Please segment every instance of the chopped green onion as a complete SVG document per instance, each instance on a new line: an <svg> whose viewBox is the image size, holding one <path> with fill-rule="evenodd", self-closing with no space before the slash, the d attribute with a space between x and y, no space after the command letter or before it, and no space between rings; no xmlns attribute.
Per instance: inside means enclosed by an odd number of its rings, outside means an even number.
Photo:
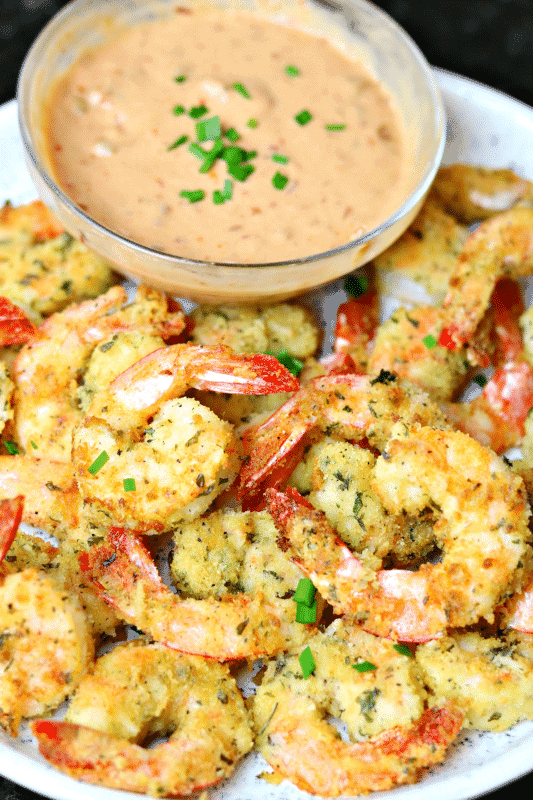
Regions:
<svg viewBox="0 0 533 800"><path fill-rule="evenodd" d="M340 131L345 129L347 125L343 124L338 124L334 123L336 124L327 124L325 125L325 129L331 131Z"/></svg>
<svg viewBox="0 0 533 800"><path fill-rule="evenodd" d="M271 159L275 162L284 164L288 163L289 159L285 156L277 154L273 154Z"/></svg>
<svg viewBox="0 0 533 800"><path fill-rule="evenodd" d="M296 590L293 596L294 601L305 605L309 607L313 602L314 596L315 598L316 589L309 577L300 579Z"/></svg>
<svg viewBox="0 0 533 800"><path fill-rule="evenodd" d="M173 110L173 113L176 115L180 115L184 113L185 111L185 107L182 105L176 105Z"/></svg>
<svg viewBox="0 0 533 800"><path fill-rule="evenodd" d="M222 204L224 203L226 198L224 196L220 190L215 190L213 193L213 200L214 204Z"/></svg>
<svg viewBox="0 0 533 800"><path fill-rule="evenodd" d="M36 449L37 449L37 446L31 439L30 442L33 448Z"/></svg>
<svg viewBox="0 0 533 800"><path fill-rule="evenodd" d="M215 140L215 141L215 142L211 150L207 155L199 171L203 173L207 172L212 166L217 159L224 150L224 145L221 139Z"/></svg>
<svg viewBox="0 0 533 800"><path fill-rule="evenodd" d="M258 122L257 119L253 118L250 118L247 123L247 126L252 129L256 128L258 126Z"/></svg>
<svg viewBox="0 0 533 800"><path fill-rule="evenodd" d="M297 76L301 73L300 72L299 69L292 65L286 65L285 70L286 74L292 77Z"/></svg>
<svg viewBox="0 0 533 800"><path fill-rule="evenodd" d="M302 126L308 123L312 119L312 115L309 111L304 109L300 112L294 117L295 121Z"/></svg>
<svg viewBox="0 0 533 800"><path fill-rule="evenodd" d="M102 451L98 457L94 461L88 469L91 474L96 475L97 473L104 465L109 459L109 457L106 451Z"/></svg>
<svg viewBox="0 0 533 800"><path fill-rule="evenodd" d="M202 121L196 124L196 132L199 143L200 142L217 139L221 137L220 121L218 116L215 116Z"/></svg>
<svg viewBox="0 0 533 800"><path fill-rule="evenodd" d="M474 377L473 380L476 383L482 388L484 388L488 382L487 377L481 374Z"/></svg>
<svg viewBox="0 0 533 800"><path fill-rule="evenodd" d="M199 158L204 159L209 155L209 152L203 149L199 144L195 143L191 143L189 146L189 151L194 155Z"/></svg>
<svg viewBox="0 0 533 800"><path fill-rule="evenodd" d="M243 160L249 160L256 157L257 155L257 151L255 150L251 150L253 151L244 151L244 155Z"/></svg>
<svg viewBox="0 0 533 800"><path fill-rule="evenodd" d="M131 491L136 491L136 486L135 479L133 478L125 478L123 481L124 491L128 492Z"/></svg>
<svg viewBox="0 0 533 800"><path fill-rule="evenodd" d="M225 181L224 186L222 192L224 199L228 200L232 198L232 183L229 179Z"/></svg>
<svg viewBox="0 0 533 800"><path fill-rule="evenodd" d="M395 644L394 649L399 653L408 657L413 658L415 658L414 657L411 651L408 646L404 645Z"/></svg>
<svg viewBox="0 0 533 800"><path fill-rule="evenodd" d="M236 130L234 129L236 128L230 128L224 134L230 141L235 142L240 138L240 136Z"/></svg>
<svg viewBox="0 0 533 800"><path fill-rule="evenodd" d="M296 614L296 622L304 624L311 624L316 623L317 607L317 600L316 598L311 606L301 603L297 603Z"/></svg>
<svg viewBox="0 0 533 800"><path fill-rule="evenodd" d="M174 149L188 141L188 137L187 135L183 135L167 148L167 151L170 151Z"/></svg>
<svg viewBox="0 0 533 800"><path fill-rule="evenodd" d="M251 96L242 83L234 83L232 87L232 88L238 92L244 97L247 99L251 99Z"/></svg>
<svg viewBox="0 0 533 800"><path fill-rule="evenodd" d="M431 334L426 335L422 340L425 345L427 349L431 349L435 347L437 345L437 341L435 337Z"/></svg>
<svg viewBox="0 0 533 800"><path fill-rule="evenodd" d="M310 648L308 645L303 651L299 657L299 662L302 669L303 676L306 680L310 676L315 669L316 665Z"/></svg>
<svg viewBox="0 0 533 800"><path fill-rule="evenodd" d="M194 119L198 118L204 115L209 110L203 105L199 105L201 106L196 106L191 108L189 112L189 116Z"/></svg>
<svg viewBox="0 0 533 800"><path fill-rule="evenodd" d="M20 454L17 446L14 442L6 440L3 440L6 448L7 449L9 454L14 455Z"/></svg>
<svg viewBox="0 0 533 800"><path fill-rule="evenodd" d="M239 147L231 146L226 148L225 149L222 158L226 161L228 165L233 164L240 164L244 160L245 156L245 151Z"/></svg>
<svg viewBox="0 0 533 800"><path fill-rule="evenodd" d="M272 183L275 188L279 190L283 190L289 180L289 178L281 173L280 172L276 172L272 179Z"/></svg>
<svg viewBox="0 0 533 800"><path fill-rule="evenodd" d="M275 356L280 363L284 366L296 377L297 377L303 368L303 362L296 358L290 355L286 350L282 350Z"/></svg>
<svg viewBox="0 0 533 800"><path fill-rule="evenodd" d="M194 203L203 200L205 196L204 190L198 190L190 191L184 190L180 192L180 196L184 198L189 200L190 203Z"/></svg>
<svg viewBox="0 0 533 800"><path fill-rule="evenodd" d="M183 75L181 75L174 78L175 82L180 83L185 82L187 78L187 76Z"/></svg>
<svg viewBox="0 0 533 800"><path fill-rule="evenodd" d="M233 163L228 164L228 171L230 175L241 182L245 181L255 170L254 166L250 164L246 164L242 165L238 164L231 162Z"/></svg>
<svg viewBox="0 0 533 800"><path fill-rule="evenodd" d="M365 275L359 276L351 275L346 276L344 286L345 291L353 297L356 298L364 294L368 288L368 279Z"/></svg>
<svg viewBox="0 0 533 800"><path fill-rule="evenodd" d="M378 668L375 665L368 661L364 661L353 665L353 668L362 673L375 670Z"/></svg>

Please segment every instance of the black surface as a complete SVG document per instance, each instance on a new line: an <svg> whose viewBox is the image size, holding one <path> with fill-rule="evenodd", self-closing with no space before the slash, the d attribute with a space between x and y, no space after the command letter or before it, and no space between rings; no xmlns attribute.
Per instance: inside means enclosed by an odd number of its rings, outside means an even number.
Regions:
<svg viewBox="0 0 533 800"><path fill-rule="evenodd" d="M432 64L465 75L501 90L533 106L533 0L427 0L420 2L413 0L383 0L375 3L398 21L414 39ZM35 37L51 16L65 4L59 0L0 0L0 103L12 99L15 95L17 75L26 52ZM530 797L533 786L533 777L527 776L489 795L492 800L505 800L512 795L526 792ZM38 795L18 787L10 781L0 778L0 800L40 800ZM255 800L244 796L241 800Z"/></svg>

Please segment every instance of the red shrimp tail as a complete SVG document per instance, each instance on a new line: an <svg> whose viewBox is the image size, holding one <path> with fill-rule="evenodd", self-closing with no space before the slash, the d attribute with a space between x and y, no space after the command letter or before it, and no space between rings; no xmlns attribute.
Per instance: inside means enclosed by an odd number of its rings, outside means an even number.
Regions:
<svg viewBox="0 0 533 800"><path fill-rule="evenodd" d="M493 310L497 341L496 365L502 364L519 359L523 351L523 337L518 321L525 309L520 286L517 281L507 278L498 281L493 292L491 299Z"/></svg>
<svg viewBox="0 0 533 800"><path fill-rule="evenodd" d="M196 388L224 393L235 394L269 395L285 392L296 392L301 388L298 380L275 356L264 354L234 354L227 348L220 348L220 355L209 359L203 366L203 370L197 373L193 380L193 384Z"/></svg>
<svg viewBox="0 0 533 800"><path fill-rule="evenodd" d="M23 312L21 308L13 303L7 297L0 297L0 346L5 346L26 343L34 337L36 332L36 328Z"/></svg>
<svg viewBox="0 0 533 800"><path fill-rule="evenodd" d="M20 495L12 499L5 499L0 501L0 562L2 561L9 550L13 541L15 538L22 519L24 497Z"/></svg>

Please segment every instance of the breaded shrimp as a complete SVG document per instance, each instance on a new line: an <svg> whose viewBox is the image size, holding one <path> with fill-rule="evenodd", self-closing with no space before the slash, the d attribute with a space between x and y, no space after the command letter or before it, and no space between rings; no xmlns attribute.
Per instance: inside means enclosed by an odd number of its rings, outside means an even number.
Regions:
<svg viewBox="0 0 533 800"><path fill-rule="evenodd" d="M1 634L0 665L0 725L15 737L22 718L40 715L56 708L75 688L92 659L94 652L93 641L84 615L76 600L59 591L48 578L32 567L20 572L7 575L0 587L0 630Z"/></svg>
<svg viewBox="0 0 533 800"><path fill-rule="evenodd" d="M79 556L81 570L85 579L116 612L123 620L160 642L178 651L220 660L254 657L278 652L286 648L291 639L296 608L265 599L259 590L253 597L243 594L198 600L179 598L163 583L148 552L137 535L124 529L112 528L104 544L94 546Z"/></svg>
<svg viewBox="0 0 533 800"><path fill-rule="evenodd" d="M138 530L158 532L169 529L178 522L193 519L205 511L216 497L233 481L240 465L238 445L231 425L221 420L196 400L181 396L192 387L239 394L267 394L298 389L299 383L273 356L236 354L224 347L204 347L186 344L159 349L139 361L114 380L109 387L96 395L83 420L74 433L72 453L78 482L84 499L100 516L109 517L109 522ZM109 458L96 473L91 467L103 451ZM135 479L136 491L124 492L125 478Z"/></svg>
<svg viewBox="0 0 533 800"><path fill-rule="evenodd" d="M302 789L322 796L355 795L415 782L423 768L443 760L447 747L456 737L462 725L463 713L449 701L424 711L425 694L416 662L397 652L391 643L366 634L346 622L338 620L323 633L308 638L308 642L315 664L313 675L304 680L297 653L292 652L270 664L254 699L254 715L260 752L274 769ZM324 718L328 710L347 724L351 742L343 741ZM353 667L370 664L370 669L360 672Z"/></svg>
<svg viewBox="0 0 533 800"><path fill-rule="evenodd" d="M41 752L56 768L74 778L96 785L148 794L155 797L187 795L199 789L216 783L231 773L237 761L251 749L253 742L243 699L227 667L204 659L181 655L165 647L140 640L116 647L112 652L99 658L92 672L83 679L63 722L40 720L31 725ZM170 739L149 750L141 746L149 735L163 736L170 733Z"/></svg>
<svg viewBox="0 0 533 800"><path fill-rule="evenodd" d="M114 287L97 299L71 306L64 311L53 315L39 329L38 335L22 349L15 361L13 372L16 411L14 425L16 439L29 455L43 454L47 459L70 462L72 443L72 429L82 416L77 399L77 389L93 350L98 346L105 346L118 332L133 330L146 335L167 337L179 333L185 324L182 311L169 312L167 298L155 290L139 287L135 300L127 306L127 293L120 287Z"/></svg>
<svg viewBox="0 0 533 800"><path fill-rule="evenodd" d="M430 505L441 515L435 525L435 533L443 551L441 562L424 564L415 572L400 570L383 570L376 572L364 566L336 536L323 515L295 494L282 494L270 489L270 509L285 545L297 564L309 575L320 592L339 612L356 614L365 630L406 641L425 641L442 636L447 628L471 625L481 617L493 621L495 607L519 588L524 580L524 564L530 536L528 525L530 512L523 483L495 454L460 432L411 427L399 423L385 450L375 464L373 488L389 512L415 514Z"/></svg>

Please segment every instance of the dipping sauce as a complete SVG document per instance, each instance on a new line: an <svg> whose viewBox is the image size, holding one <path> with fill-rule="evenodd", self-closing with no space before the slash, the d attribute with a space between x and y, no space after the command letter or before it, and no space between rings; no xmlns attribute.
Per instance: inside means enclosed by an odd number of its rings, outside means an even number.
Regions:
<svg viewBox="0 0 533 800"><path fill-rule="evenodd" d="M55 178L67 194L95 220L129 239L165 253L199 260L245 264L278 262L313 255L350 242L386 219L401 199L405 159L401 118L389 94L362 64L349 59L326 40L246 13L203 10L177 14L163 21L144 23L120 33L106 45L86 53L64 76L50 98L45 124Z"/></svg>

